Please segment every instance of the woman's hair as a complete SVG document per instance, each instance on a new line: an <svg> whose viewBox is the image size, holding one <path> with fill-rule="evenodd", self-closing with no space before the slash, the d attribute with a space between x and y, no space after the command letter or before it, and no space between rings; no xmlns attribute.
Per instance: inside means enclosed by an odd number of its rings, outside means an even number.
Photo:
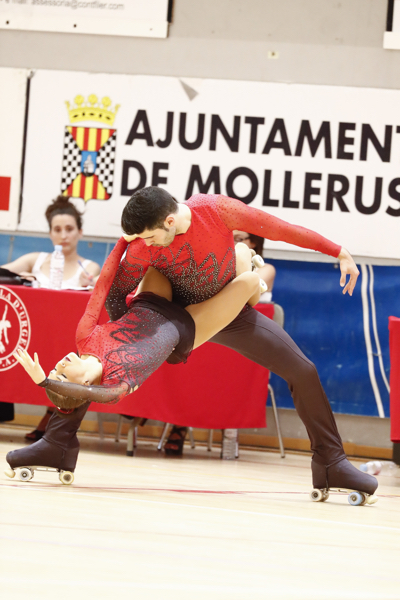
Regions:
<svg viewBox="0 0 400 600"><path fill-rule="evenodd" d="M63 410L68 410L77 408L87 401L82 399L78 399L68 396L64 396L48 389L46 389L46 394L50 401L57 407Z"/></svg>
<svg viewBox="0 0 400 600"><path fill-rule="evenodd" d="M151 186L140 189L133 194L123 210L121 221L122 229L127 235L140 234L146 229L151 231L158 228L163 228L164 221L169 214L178 212L178 202L168 192L159 187Z"/></svg>
<svg viewBox="0 0 400 600"><path fill-rule="evenodd" d="M82 215L71 201L69 196L58 195L47 208L45 214L47 221L51 230L51 223L54 216L59 215L65 214L70 215L75 218L78 229L81 230L82 228Z"/></svg>
<svg viewBox="0 0 400 600"><path fill-rule="evenodd" d="M254 244L254 249L257 255L263 256L263 252L264 238L253 234L249 233L249 240L251 244Z"/></svg>

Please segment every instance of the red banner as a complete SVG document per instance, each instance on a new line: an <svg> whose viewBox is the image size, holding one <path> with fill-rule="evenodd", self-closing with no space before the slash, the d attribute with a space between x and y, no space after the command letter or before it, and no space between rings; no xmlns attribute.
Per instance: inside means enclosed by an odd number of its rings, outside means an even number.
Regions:
<svg viewBox="0 0 400 600"><path fill-rule="evenodd" d="M187 364L173 365L163 364L138 390L115 405L91 404L91 410L146 417L151 419L201 428L254 428L265 427L269 372L265 369L229 349L209 342L194 351ZM36 351L45 371L49 372L58 360L71 351L75 351L75 332L78 322L84 311L88 300L88 292L64 291L26 288L22 286L0 286L0 320L4 314L6 303L9 307L18 304L25 307L29 323L22 335L23 318L15 314L15 309L8 308L6 317L2 322L9 321L9 326L2 325L2 330L7 330L7 345L3 336L4 351L0 356L10 356L19 339L29 340L27 347L31 355ZM44 391L33 383L16 362L4 369L0 368L2 401L21 403L50 405ZM273 305L258 305L259 310L269 317L273 317ZM101 322L108 320L105 310Z"/></svg>

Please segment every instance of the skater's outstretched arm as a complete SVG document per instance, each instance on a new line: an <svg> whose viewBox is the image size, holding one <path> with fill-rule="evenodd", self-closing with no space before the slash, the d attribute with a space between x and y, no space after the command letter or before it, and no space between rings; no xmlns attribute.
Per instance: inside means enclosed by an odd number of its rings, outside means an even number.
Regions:
<svg viewBox="0 0 400 600"><path fill-rule="evenodd" d="M76 343L78 344L81 340L85 339L90 335L97 325L103 307L118 268L120 263L121 258L128 244L125 239L121 237L105 262L90 298L84 313L78 325L76 335Z"/></svg>
<svg viewBox="0 0 400 600"><path fill-rule="evenodd" d="M359 270L349 252L345 249L310 229L291 224L259 209L253 208L237 200L223 196L219 196L217 202L218 213L229 231L238 230L244 231L272 240L281 241L301 247L317 251L339 259L341 272L340 286L344 287L343 292L352 295L359 274ZM346 284L347 274L350 278Z"/></svg>

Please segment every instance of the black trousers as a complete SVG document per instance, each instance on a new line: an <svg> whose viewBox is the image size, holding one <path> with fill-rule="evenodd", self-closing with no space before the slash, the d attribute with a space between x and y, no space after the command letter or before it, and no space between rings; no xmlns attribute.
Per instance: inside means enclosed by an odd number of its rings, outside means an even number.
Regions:
<svg viewBox="0 0 400 600"><path fill-rule="evenodd" d="M226 346L232 349L281 377L287 382L296 409L307 430L315 460L320 463L327 465L337 461L345 456L340 436L336 424L333 413L319 378L315 365L305 356L287 333L273 321L251 307L241 313L234 321L209 341Z"/></svg>
<svg viewBox="0 0 400 600"><path fill-rule="evenodd" d="M295 407L308 432L315 461L324 465L335 463L345 456L341 440L331 408L322 386L315 366L301 351L291 338L279 325L252 308L247 308L228 326L209 341L226 346L232 349L281 377L287 382L294 401ZM67 448L72 444L76 445L76 433L87 409L87 405L83 405L67 420L55 412L50 419L45 436L48 441Z"/></svg>

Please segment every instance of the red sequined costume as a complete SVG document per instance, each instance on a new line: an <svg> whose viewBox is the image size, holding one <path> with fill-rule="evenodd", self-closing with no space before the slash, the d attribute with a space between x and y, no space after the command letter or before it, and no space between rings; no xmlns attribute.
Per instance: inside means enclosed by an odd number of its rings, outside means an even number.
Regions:
<svg viewBox="0 0 400 600"><path fill-rule="evenodd" d="M251 208L237 201L221 196L198 195L187 201L193 219L186 234L177 235L167 248L147 247L140 238L131 244L119 268L107 300L109 314L114 319L119 318L128 311L125 298L143 277L149 265L153 265L168 277L172 284L175 301L185 305L208 299L222 289L235 275L235 259L232 230L236 229L316 250L337 257L341 248L312 231L291 225L259 210ZM313 458L311 463L314 487L321 489L335 488L360 490L372 495L378 485L376 479L358 470L347 461L332 411L321 384L315 366L301 351L290 337L281 327L252 308L247 307L226 327L212 338L212 342L227 346L285 379L291 392L295 407L305 426L310 439ZM52 416L43 438L30 447L9 452L6 458L12 468L22 465L45 465L74 470L80 446L76 434L89 404L85 403L74 412L71 419L62 419L56 411ZM229 398L218 396L218 402L229 402ZM243 402L249 401L243 389Z"/></svg>
<svg viewBox="0 0 400 600"><path fill-rule="evenodd" d="M229 282L235 277L236 270L234 245L232 231L236 229L255 234L268 239L282 241L337 257L341 248L313 231L293 225L262 211L250 207L239 201L223 196L207 195L199 194L189 199L185 204L191 209L191 223L187 233L177 236L167 248L149 247L139 238L131 242L126 255L121 264L107 300L107 310L114 320L126 312L125 298L142 279L149 265L154 267L168 278L172 285L174 301L184 306L201 302L215 295Z"/></svg>
<svg viewBox="0 0 400 600"><path fill-rule="evenodd" d="M177 313L183 322L191 324L192 318L184 309L176 307L165 299L148 292L140 294L132 301L127 312L119 320L98 325L99 317L127 244L122 237L106 261L84 314L79 323L76 334L76 344L80 355L90 354L98 358L103 368L101 384L86 386L74 383L47 379L40 385L62 395L89 402L115 403L145 381L173 352L180 343L180 332L173 320ZM191 332L193 341L195 328L194 323ZM169 362L179 362L177 359Z"/></svg>
<svg viewBox="0 0 400 600"><path fill-rule="evenodd" d="M258 209L252 208L239 201L224 196L199 194L189 199L186 203L191 212L191 223L186 233L177 235L168 247L148 247L141 238L134 240L130 245L120 266L106 302L107 310L114 320L121 317L127 311L126 296L138 285L150 264L165 275L172 284L174 301L184 306L205 300L216 294L235 277L235 253L232 230L242 230L268 239L282 241L337 257L342 248L313 231L286 222ZM275 323L252 308L247 306L236 319L210 340L231 348L286 380L292 395L296 409L305 426L310 437L314 458L322 464L326 464L343 459L345 455L333 414L314 365L301 351L287 333ZM219 398L219 402L229 402L229 398Z"/></svg>

